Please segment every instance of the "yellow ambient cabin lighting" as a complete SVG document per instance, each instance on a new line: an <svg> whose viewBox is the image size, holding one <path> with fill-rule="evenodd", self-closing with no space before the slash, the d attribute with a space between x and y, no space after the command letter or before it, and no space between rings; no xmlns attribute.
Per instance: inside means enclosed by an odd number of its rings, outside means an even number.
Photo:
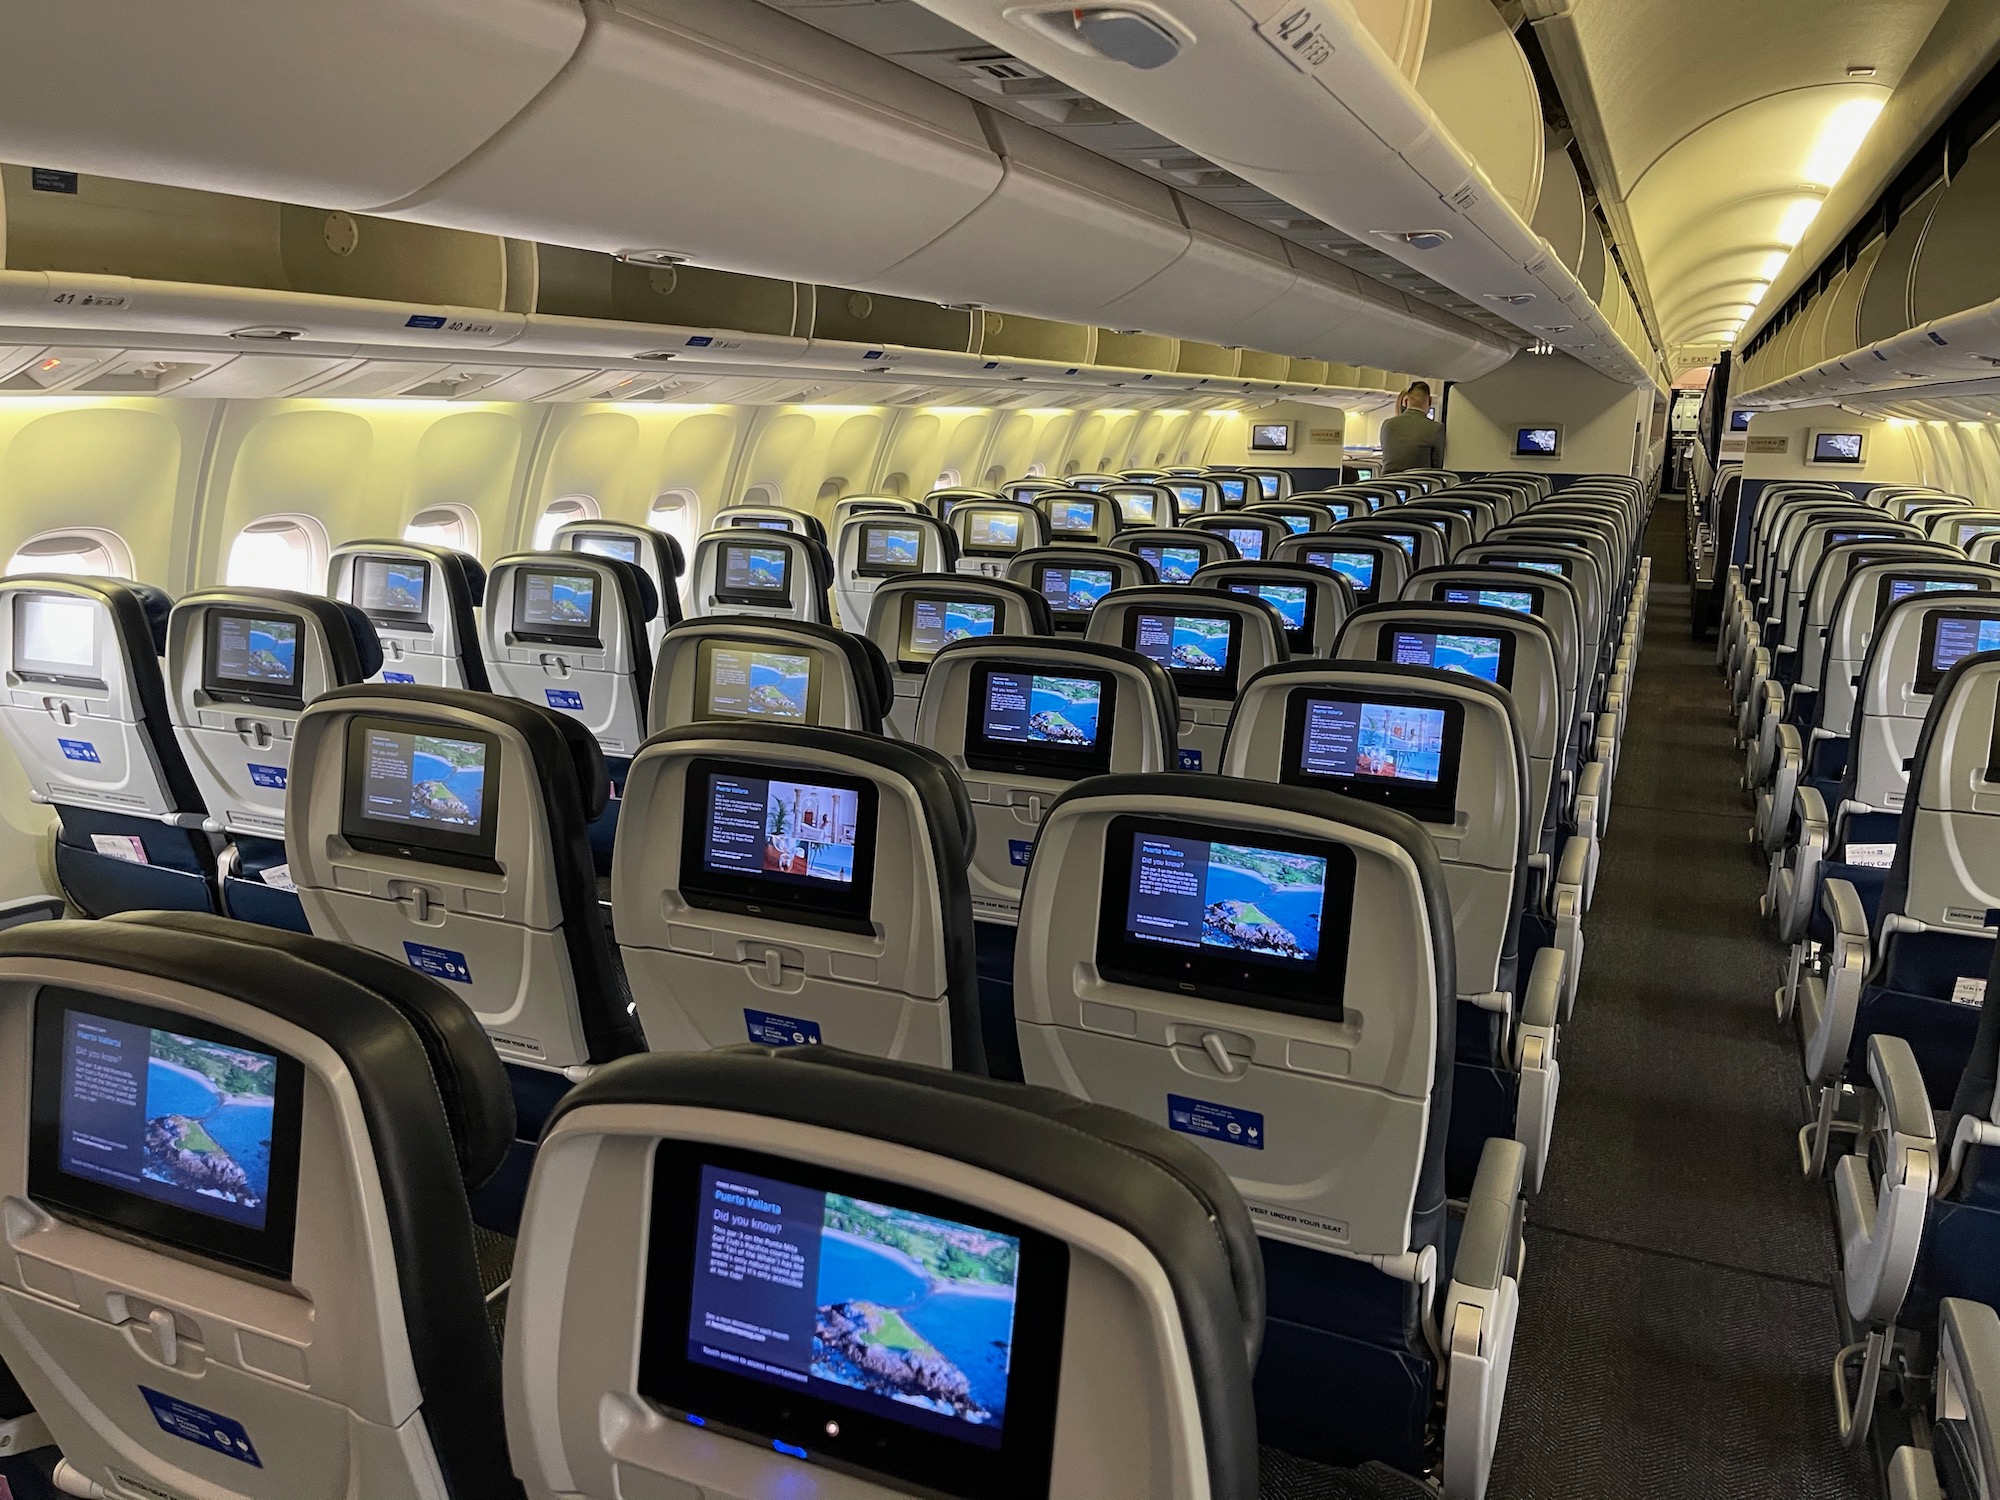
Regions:
<svg viewBox="0 0 2000 1500"><path fill-rule="evenodd" d="M1887 91L1871 91L1869 96L1847 99L1830 113L1806 158L1801 170L1802 180L1831 190L1846 171L1881 113Z"/></svg>

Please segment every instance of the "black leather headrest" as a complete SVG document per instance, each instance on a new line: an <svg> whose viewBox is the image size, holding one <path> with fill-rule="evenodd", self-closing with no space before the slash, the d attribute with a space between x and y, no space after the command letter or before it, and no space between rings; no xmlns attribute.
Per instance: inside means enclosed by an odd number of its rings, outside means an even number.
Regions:
<svg viewBox="0 0 2000 1500"><path fill-rule="evenodd" d="M483 606L487 576L485 567L479 560L469 554L459 553L458 558L465 580L469 603L475 608Z"/></svg>
<svg viewBox="0 0 2000 1500"><path fill-rule="evenodd" d="M684 575L686 570L685 553L678 538L668 533L656 532L657 541L664 560L664 571L670 579L677 579Z"/></svg>
<svg viewBox="0 0 2000 1500"><path fill-rule="evenodd" d="M741 1046L699 1054L656 1053L612 1063L565 1096L551 1115L551 1125L574 1111L598 1105L673 1105L774 1119L906 1147L1034 1188L1121 1228L1147 1248L1171 1286L1188 1346L1209 1468L1208 1492L1217 1500L1256 1500L1258 1452L1249 1378L1261 1345L1265 1292L1261 1254L1248 1212L1226 1174L1203 1150L1139 1116L1044 1089L818 1047L783 1049Z"/></svg>
<svg viewBox="0 0 2000 1500"><path fill-rule="evenodd" d="M383 654L378 633L373 623L359 607L345 603L337 603L353 642L359 667L359 676L366 680L382 670Z"/></svg>
<svg viewBox="0 0 2000 1500"><path fill-rule="evenodd" d="M641 624L653 621L659 613L660 595L649 573L638 564L601 556L592 556L592 561L612 567L632 579L638 600L638 614Z"/></svg>
<svg viewBox="0 0 2000 1500"><path fill-rule="evenodd" d="M173 597L163 589L149 584L131 582L126 585L138 599L152 640L155 656L163 656L166 648L167 628L173 605Z"/></svg>

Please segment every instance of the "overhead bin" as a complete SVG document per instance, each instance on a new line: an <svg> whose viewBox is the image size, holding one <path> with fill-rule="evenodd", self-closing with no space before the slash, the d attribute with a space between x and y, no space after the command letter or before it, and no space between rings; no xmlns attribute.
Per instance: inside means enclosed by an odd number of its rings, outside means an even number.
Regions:
<svg viewBox="0 0 2000 1500"><path fill-rule="evenodd" d="M1549 137L1544 144L1544 163L1540 194L1530 226L1549 246L1556 258L1573 276L1581 270L1589 216L1577 171L1566 147Z"/></svg>
<svg viewBox="0 0 2000 1500"><path fill-rule="evenodd" d="M1544 128L1539 92L1526 58L1491 0L1431 0L1422 64L1414 80L1417 90L1455 140L1467 150L1504 201L1524 221L1533 221L1544 180Z"/></svg>

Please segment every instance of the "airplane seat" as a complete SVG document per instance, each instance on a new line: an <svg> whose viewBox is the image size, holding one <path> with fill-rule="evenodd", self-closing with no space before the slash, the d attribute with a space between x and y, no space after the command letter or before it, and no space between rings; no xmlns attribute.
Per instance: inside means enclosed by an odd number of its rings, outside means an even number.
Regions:
<svg viewBox="0 0 2000 1500"><path fill-rule="evenodd" d="M959 572L998 578L1007 577L1011 560L1022 553L1049 545L1048 524L1042 512L1033 505L988 498L964 499L950 509L946 520L957 541L959 557L956 567Z"/></svg>
<svg viewBox="0 0 2000 1500"><path fill-rule="evenodd" d="M1120 527L1156 528L1177 525L1180 513L1178 496L1163 483L1122 481L1106 484L1097 492L1110 502ZM1056 532L1051 524L1052 540Z"/></svg>
<svg viewBox="0 0 2000 1500"><path fill-rule="evenodd" d="M1197 572L1193 587L1259 598L1277 610L1283 620L1288 654L1295 659L1329 656L1342 624L1355 607L1355 592L1347 576L1302 562L1263 562L1237 561L1209 564Z"/></svg>
<svg viewBox="0 0 2000 1500"><path fill-rule="evenodd" d="M1800 1131L1801 1157L1811 1175L1823 1169L1831 1135L1856 1128L1840 1118L1844 1080L1859 1087L1866 1078L1872 1037L1901 1037L1930 1098L1952 1098L1973 1048L1995 941L1990 915L2000 901L2000 815L1985 789L1994 758L1996 711L2000 706L2000 650L1966 656L1948 671L1934 693L1910 765L1907 796L1900 805L1891 860L1874 911L1865 910L1854 883L1827 869L1822 875L1818 904L1822 918L1795 952L1793 993L1807 1081L1814 1091L1817 1118Z"/></svg>
<svg viewBox="0 0 2000 1500"><path fill-rule="evenodd" d="M1282 501L1290 498L1293 492L1293 480L1290 470L1276 468L1248 468L1243 470L1257 480L1258 486L1249 503L1255 504L1261 501Z"/></svg>
<svg viewBox="0 0 2000 1500"><path fill-rule="evenodd" d="M1027 1080L1129 1111L1191 1138L1234 1178L1259 1232L1271 1294L1266 1344L1257 1372L1259 1438L1283 1451L1335 1464L1375 1458L1413 1475L1437 1462L1447 1497L1481 1495L1499 1416L1518 1300L1514 1266L1523 1151L1514 1141L1489 1141L1451 1258L1444 1157L1452 1099L1456 981L1449 890L1432 838L1408 815L1321 791L1228 778L1172 774L1099 777L1073 788L1047 815L1024 889L1017 946L1017 1021ZM1434 1313L1455 1351L1442 1372L1424 1330Z"/></svg>
<svg viewBox="0 0 2000 1500"><path fill-rule="evenodd" d="M1101 493L1071 489L1050 489L1036 492L1029 503L1044 517L1047 533L1052 544L1064 547L1104 545L1125 525L1119 505Z"/></svg>
<svg viewBox="0 0 2000 1500"><path fill-rule="evenodd" d="M1108 595L1091 614L1085 640L1124 647L1158 663L1174 681L1179 704L1178 769L1192 771L1215 769L1233 706L1242 685L1266 667L1288 660L1285 621L1276 608L1257 597L1163 584Z"/></svg>
<svg viewBox="0 0 2000 1500"><path fill-rule="evenodd" d="M1525 1147L1524 1191L1538 1192L1545 1168L1558 1091L1557 1022L1564 986L1561 951L1543 947L1530 974L1520 968L1520 927L1529 896L1530 805L1527 749L1510 695L1497 685L1459 673L1390 663L1318 661L1268 669L1245 688L1231 723L1222 774L1323 790L1397 809L1418 820L1435 839L1451 900L1457 979L1456 1053L1446 1187L1453 1198L1469 1191L1487 1138L1512 1137Z"/></svg>
<svg viewBox="0 0 2000 1500"><path fill-rule="evenodd" d="M656 670L648 727L650 734L678 724L711 719L761 719L818 725L881 734L893 688L889 665L871 640L825 625L734 616L682 621L667 633Z"/></svg>
<svg viewBox="0 0 2000 1500"><path fill-rule="evenodd" d="M1197 472L1178 472L1160 481L1175 497L1175 518L1182 520L1194 515L1216 513L1225 508L1220 485L1213 477Z"/></svg>
<svg viewBox="0 0 2000 1500"><path fill-rule="evenodd" d="M1183 586L1191 583L1195 573L1203 566L1238 559L1239 555L1226 537L1193 524L1182 527L1134 527L1121 530L1104 549L1140 558L1152 569L1160 585Z"/></svg>
<svg viewBox="0 0 2000 1500"><path fill-rule="evenodd" d="M1937 693L1953 665L1979 650L2000 648L2000 601L1979 609L1937 594L1917 593L1892 603L1877 621L1856 677L1842 766L1837 774L1798 781L1780 842L1772 856L1762 912L1773 921L1780 939L1794 945L1794 967L1779 1003L1780 1016L1788 1014L1802 942L1823 919L1822 886L1827 878L1842 878L1854 889L1864 912L1872 913L1884 884L1908 790L1914 754Z"/></svg>
<svg viewBox="0 0 2000 1500"><path fill-rule="evenodd" d="M1246 509L1260 516L1267 515L1283 521L1289 534L1296 535L1328 531L1340 520L1347 519L1353 512L1350 504L1336 499L1324 504L1316 493L1294 495L1283 502L1257 502Z"/></svg>
<svg viewBox="0 0 2000 1500"><path fill-rule="evenodd" d="M997 636L1052 636L1055 627L1048 598L1024 583L949 573L890 580L878 590L868 626L868 638L887 664L890 683L887 716L893 734L904 741L915 741L920 701L929 668L940 651L959 640ZM1107 569L1103 593L1111 588Z"/></svg>
<svg viewBox="0 0 2000 1500"><path fill-rule="evenodd" d="M808 537L824 547L830 542L825 525L816 515L782 506L739 503L724 508L716 517L716 529L756 529L784 531Z"/></svg>
<svg viewBox="0 0 2000 1500"><path fill-rule="evenodd" d="M928 515L865 514L850 517L837 532L834 552L836 600L841 627L858 635L867 631L874 594L888 580L914 574L954 573L958 562L957 539L945 522Z"/></svg>
<svg viewBox="0 0 2000 1500"><path fill-rule="evenodd" d="M501 1373L467 1194L499 1166L513 1133L512 1105L498 1060L468 1013L442 985L361 949L203 914L154 912L88 922L31 924L0 933L0 1066L21 1106L0 1123L0 1177L17 1254L0 1258L0 1350L65 1454L56 1479L64 1493L305 1500L500 1500L521 1494L500 1443Z"/></svg>
<svg viewBox="0 0 2000 1500"><path fill-rule="evenodd" d="M826 1045L976 1073L986 1071L968 878L975 833L971 802L951 768L931 750L840 729L717 721L682 726L651 736L635 760L628 789L634 833L622 840L611 880L615 928L648 1044L655 1051L700 1051L751 1041Z"/></svg>
<svg viewBox="0 0 2000 1500"><path fill-rule="evenodd" d="M837 536L847 520L861 514L909 514L923 516L935 516L934 508L921 501L897 496L860 495L842 498L834 502L830 531Z"/></svg>
<svg viewBox="0 0 2000 1500"><path fill-rule="evenodd" d="M1261 512L1253 507L1247 508L1224 516L1196 516L1182 523L1186 530L1206 532L1224 537L1239 559L1257 561L1273 557L1278 544L1293 535L1290 525L1277 515Z"/></svg>
<svg viewBox="0 0 2000 1500"><path fill-rule="evenodd" d="M1349 582L1356 608L1398 598L1411 568L1410 557L1395 540L1337 528L1331 534L1290 537L1273 549L1273 562L1298 563L1336 574Z"/></svg>
<svg viewBox="0 0 2000 1500"><path fill-rule="evenodd" d="M335 547L329 566L328 596L361 609L374 624L384 661L373 681L490 690L474 612L483 597L485 573L476 560L456 550L394 540L364 540Z"/></svg>
<svg viewBox="0 0 2000 1500"><path fill-rule="evenodd" d="M1070 786L1092 775L1159 772L1177 765L1179 710L1172 679L1161 663L1115 645L1014 636L956 642L938 654L924 685L913 738L949 762L965 786L978 833L968 874L978 950L979 979L989 1067L995 1077L1021 1077L1013 1017L1014 931L1023 883L1044 813Z"/></svg>
<svg viewBox="0 0 2000 1500"><path fill-rule="evenodd" d="M1344 488L1335 487L1324 490L1296 491L1282 507L1264 507L1274 509L1274 513L1297 512L1311 506L1329 511L1335 523L1368 514L1371 508L1368 497L1357 495Z"/></svg>
<svg viewBox="0 0 2000 1500"><path fill-rule="evenodd" d="M1990 509L1976 508L1969 511L1952 509L1934 516L1925 528L1927 535L1934 540L1946 542L1962 551L1968 551L1975 539L2000 531L2000 515Z"/></svg>
<svg viewBox="0 0 2000 1500"><path fill-rule="evenodd" d="M611 786L610 798L592 824L590 838L599 873L608 874L619 819L625 768L644 735L649 712L655 656L649 642L660 599L644 567L604 554L580 551L518 553L493 564L483 616L488 668L500 694L574 715L590 730L605 758Z"/></svg>
<svg viewBox="0 0 2000 1500"><path fill-rule="evenodd" d="M753 527L747 537L739 530L725 528L709 532L698 540L690 577L688 616L750 615L833 624L828 598L836 582L831 555L826 546L801 532Z"/></svg>
<svg viewBox="0 0 2000 1500"><path fill-rule="evenodd" d="M531 1500L814 1494L869 1500L921 1493L975 1500L1152 1500L1182 1496L1257 1500L1260 1467L1251 1383L1264 1321L1264 1284L1255 1235L1235 1188L1195 1146L1159 1126L1058 1093L819 1048L742 1048L696 1056L654 1056L621 1063L572 1094L552 1124L532 1191L509 1307L506 1378L509 1443ZM860 1350L896 1306L936 1358L870 1356L868 1381L815 1347ZM928 1269L911 1279L867 1247L892 1243ZM930 1315L911 1305L926 1284L929 1291Z"/></svg>
<svg viewBox="0 0 2000 1500"><path fill-rule="evenodd" d="M1986 1304L1951 1298L1940 1306L1936 1338L1937 1358L1928 1447L1902 1445L1890 1457L1887 1474L1889 1500L1979 1500L2000 1491L2000 1327L2000 1315Z"/></svg>
<svg viewBox="0 0 2000 1500"><path fill-rule="evenodd" d="M0 705L0 731L20 761L33 799L56 809L55 868L65 898L89 916L137 909L216 910L217 844L199 786L176 734L160 660L172 600L152 586L68 575L14 575L0 581L0 661L5 663L6 698Z"/></svg>
<svg viewBox="0 0 2000 1500"><path fill-rule="evenodd" d="M309 931L287 864L285 805L297 721L321 693L360 684L381 670L382 656L374 625L358 607L307 593L222 586L188 595L175 605L169 618L166 664L175 733L208 811L207 829L230 839L219 864L220 911L235 918L299 932Z"/></svg>
<svg viewBox="0 0 2000 1500"><path fill-rule="evenodd" d="M523 1133L508 1167L477 1200L482 1222L511 1233L540 1124L554 1098L593 1067L645 1046L600 904L588 831L609 798L604 758L587 726L573 716L523 700L460 690L367 686L324 695L300 719L287 824L299 897L315 933L363 948L446 982L485 1029L512 1082Z"/></svg>
<svg viewBox="0 0 2000 1500"><path fill-rule="evenodd" d="M1409 571L1443 565L1453 558L1446 550L1443 524L1420 513L1405 520L1400 514L1400 505L1395 515L1359 517L1337 525L1331 538L1317 539L1344 541L1348 536L1384 539L1394 542L1404 553Z"/></svg>
<svg viewBox="0 0 2000 1500"><path fill-rule="evenodd" d="M1016 556L1008 565L1007 580L1038 593L1048 604L1053 632L1082 634L1099 600L1115 590L1155 585L1159 580L1155 567L1136 554L1105 547L1062 545L1035 549Z"/></svg>
<svg viewBox="0 0 2000 1500"><path fill-rule="evenodd" d="M548 550L580 553L611 558L637 567L646 575L660 604L648 625L649 649L656 653L665 628L683 618L681 582L686 570L686 558L677 538L648 525L599 519L569 522L557 528Z"/></svg>
<svg viewBox="0 0 2000 1500"><path fill-rule="evenodd" d="M1222 510L1237 510L1261 497L1261 487L1254 476L1243 470L1212 466L1205 475L1217 485Z"/></svg>

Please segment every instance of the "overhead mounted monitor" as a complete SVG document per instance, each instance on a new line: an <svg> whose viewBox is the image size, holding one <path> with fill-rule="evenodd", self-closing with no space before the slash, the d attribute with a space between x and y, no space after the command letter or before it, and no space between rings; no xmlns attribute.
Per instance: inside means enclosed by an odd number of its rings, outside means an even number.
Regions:
<svg viewBox="0 0 2000 1500"><path fill-rule="evenodd" d="M1280 423L1255 423L1251 425L1249 446L1252 451L1265 452L1289 452L1292 448L1292 424ZM1271 492L1275 493L1276 481L1272 480Z"/></svg>
<svg viewBox="0 0 2000 1500"><path fill-rule="evenodd" d="M397 858L496 871L497 800L500 747L496 736L473 730L450 729L423 721L359 715L348 724L341 824L342 836L356 849Z"/></svg>
<svg viewBox="0 0 2000 1500"><path fill-rule="evenodd" d="M1810 462L1817 464L1859 465L1863 463L1864 436L1861 432L1841 431L1814 431L1812 435Z"/></svg>
<svg viewBox="0 0 2000 1500"><path fill-rule="evenodd" d="M353 564L352 602L380 627L406 632L427 632L430 628L426 620L431 562L418 557L357 555Z"/></svg>
<svg viewBox="0 0 2000 1500"><path fill-rule="evenodd" d="M1109 770L1111 745L1110 723L1116 692L1116 679L1107 672L1078 668L984 662L974 667L969 686L965 747L966 763L976 769L1075 778L1103 773Z"/></svg>
<svg viewBox="0 0 2000 1500"><path fill-rule="evenodd" d="M717 760L696 759L687 768L680 886L682 895L692 905L857 931L869 930L875 856L877 791L874 782L801 767L782 776L750 774Z"/></svg>
<svg viewBox="0 0 2000 1500"><path fill-rule="evenodd" d="M237 609L208 610L204 662L204 691L220 700L284 708L301 708L301 663L298 658L302 621L298 616L267 614Z"/></svg>
<svg viewBox="0 0 2000 1500"><path fill-rule="evenodd" d="M1344 1019L1344 986L1356 867L1353 851L1340 842L1127 815L1114 818L1107 829L1096 955L1099 972L1109 980L1338 1021Z"/></svg>
<svg viewBox="0 0 2000 1500"><path fill-rule="evenodd" d="M1538 425L1521 427L1516 430L1514 457L1547 459L1560 456L1561 450L1562 429L1560 425Z"/></svg>
<svg viewBox="0 0 2000 1500"><path fill-rule="evenodd" d="M789 578L792 555L790 547L747 542L727 542L721 545L716 574L715 596L719 601L755 607L783 607L789 604L791 596Z"/></svg>
<svg viewBox="0 0 2000 1500"><path fill-rule="evenodd" d="M110 1226L123 1234L225 1261L284 1281L291 1277L298 1200L303 1071L299 1063L262 1043L182 1013L47 985L35 1003L27 1191L36 1202Z"/></svg>
<svg viewBox="0 0 2000 1500"><path fill-rule="evenodd" d="M1733 433L1740 433L1748 431L1754 412L1744 409L1735 409L1730 412L1729 423L1729 431Z"/></svg>
<svg viewBox="0 0 2000 1500"><path fill-rule="evenodd" d="M812 724L819 722L819 674L814 653L773 649L753 642L703 639L697 652L696 717L754 718L780 722Z"/></svg>
<svg viewBox="0 0 2000 1500"><path fill-rule="evenodd" d="M13 629L13 672L26 682L62 687L103 688L97 665L97 636L98 604L79 595L54 593L22 593L15 595Z"/></svg>
<svg viewBox="0 0 2000 1500"><path fill-rule="evenodd" d="M1001 606L997 600L941 591L937 594L905 594L897 659L904 670L922 671L939 652L957 640L995 635L1001 623Z"/></svg>

